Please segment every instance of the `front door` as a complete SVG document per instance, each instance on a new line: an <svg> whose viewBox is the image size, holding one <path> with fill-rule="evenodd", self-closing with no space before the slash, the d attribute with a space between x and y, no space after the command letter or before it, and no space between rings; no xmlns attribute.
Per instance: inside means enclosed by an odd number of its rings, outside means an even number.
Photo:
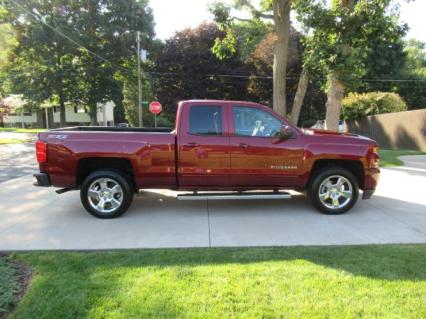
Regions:
<svg viewBox="0 0 426 319"><path fill-rule="evenodd" d="M234 187L283 187L296 187L300 180L299 176L302 170L303 149L296 133L292 139L280 140L276 137L282 126L286 124L273 113L255 106L233 106L230 115L231 119L230 124L231 165L230 180L230 184Z"/></svg>
<svg viewBox="0 0 426 319"><path fill-rule="evenodd" d="M178 155L179 179L180 187L187 188L207 188L226 187L229 183L230 155L230 150L227 120L223 105L217 104L207 104L198 105L191 103L184 108L182 118L189 119L180 127L179 140L179 151Z"/></svg>

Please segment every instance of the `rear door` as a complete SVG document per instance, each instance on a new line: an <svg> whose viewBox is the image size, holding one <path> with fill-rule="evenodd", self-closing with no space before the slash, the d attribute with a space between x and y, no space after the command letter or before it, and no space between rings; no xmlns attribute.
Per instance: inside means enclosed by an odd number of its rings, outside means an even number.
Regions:
<svg viewBox="0 0 426 319"><path fill-rule="evenodd" d="M234 187L290 187L297 186L300 181L299 176L301 174L302 166L303 150L296 130L293 138L279 141L276 137L282 126L287 124L272 112L254 105L234 105L229 112L230 116L230 131L231 159L230 184Z"/></svg>
<svg viewBox="0 0 426 319"><path fill-rule="evenodd" d="M185 104L181 116L182 120L180 124L178 142L178 161L179 183L180 187L189 188L208 187L212 188L219 187L226 187L229 183L230 155L230 150L227 115L225 111L225 106L220 103L210 102L197 102Z"/></svg>

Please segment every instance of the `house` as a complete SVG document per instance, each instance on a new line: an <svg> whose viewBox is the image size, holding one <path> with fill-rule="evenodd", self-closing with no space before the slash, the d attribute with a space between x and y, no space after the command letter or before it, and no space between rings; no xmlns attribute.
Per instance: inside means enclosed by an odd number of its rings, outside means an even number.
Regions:
<svg viewBox="0 0 426 319"><path fill-rule="evenodd" d="M48 104L44 104L36 111L25 110L22 112L25 102L21 95L10 95L3 100L11 107L12 111L5 117L3 122L5 127L27 127L50 128L59 127L60 119L59 105ZM90 123L90 117L88 113L88 108L80 105L74 105L70 103L67 103L65 108L66 126L89 125ZM97 112L97 120L98 124L103 126L114 125L114 111L115 104L111 101L103 103L98 103Z"/></svg>

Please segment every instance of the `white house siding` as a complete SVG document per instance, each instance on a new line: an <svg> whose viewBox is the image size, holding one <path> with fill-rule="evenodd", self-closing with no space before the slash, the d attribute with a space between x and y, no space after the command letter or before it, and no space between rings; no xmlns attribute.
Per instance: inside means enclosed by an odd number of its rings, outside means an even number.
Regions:
<svg viewBox="0 0 426 319"><path fill-rule="evenodd" d="M75 113L74 108L75 107L66 107L66 111L65 114L66 118L66 122L73 123L90 123L90 118L88 113ZM60 121L60 117L59 106L55 108L56 112L53 113L53 117L54 123L59 123Z"/></svg>
<svg viewBox="0 0 426 319"><path fill-rule="evenodd" d="M15 126L16 123L21 124L22 122L22 116L20 115L9 115L4 118L4 122L5 124L9 124L9 126ZM37 122L37 118L36 113L32 113L31 115L24 115L24 123L29 124L34 124Z"/></svg>
<svg viewBox="0 0 426 319"><path fill-rule="evenodd" d="M114 102L110 101L107 102L103 104L98 103L97 121L103 125L105 125L109 122L114 121L114 115L113 111L115 106Z"/></svg>
<svg viewBox="0 0 426 319"><path fill-rule="evenodd" d="M113 108L114 110L115 105L111 100L103 104L98 103L97 112L97 122L103 124L105 120L106 123L114 121ZM75 113L74 107L66 107L66 122L75 123L90 123L90 117L88 113L80 112ZM58 108L56 108L57 112L54 112L54 122L59 124L60 120L59 106ZM105 117L103 112L105 106Z"/></svg>
<svg viewBox="0 0 426 319"><path fill-rule="evenodd" d="M102 125L113 124L114 118L114 114L113 110L115 105L111 100L103 104L98 103L97 121ZM76 124L87 125L90 123L90 117L88 113L80 112L75 112L74 106L66 106L66 123ZM15 115L9 115L4 118L4 122L5 126L22 126L22 117L19 113ZM36 126L37 122L37 113L33 111L31 115L24 115L24 122L26 126ZM60 123L60 118L59 105L55 108L49 108L48 111L53 113L53 121L56 125ZM105 117L103 111L105 108ZM44 111L42 112L44 117Z"/></svg>

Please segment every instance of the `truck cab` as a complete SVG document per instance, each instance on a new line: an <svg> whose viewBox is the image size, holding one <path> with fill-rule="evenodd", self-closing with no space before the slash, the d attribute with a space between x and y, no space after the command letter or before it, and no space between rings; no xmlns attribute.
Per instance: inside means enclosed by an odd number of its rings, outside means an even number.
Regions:
<svg viewBox="0 0 426 319"><path fill-rule="evenodd" d="M271 109L254 103L242 102L214 101L188 101L180 104L178 115L179 121L176 127L178 134L177 138L178 152L179 186L184 188L203 187L239 189L244 188L261 188L302 187L304 182L300 178L303 168L303 144L301 140L303 133L284 119L276 115Z"/></svg>

